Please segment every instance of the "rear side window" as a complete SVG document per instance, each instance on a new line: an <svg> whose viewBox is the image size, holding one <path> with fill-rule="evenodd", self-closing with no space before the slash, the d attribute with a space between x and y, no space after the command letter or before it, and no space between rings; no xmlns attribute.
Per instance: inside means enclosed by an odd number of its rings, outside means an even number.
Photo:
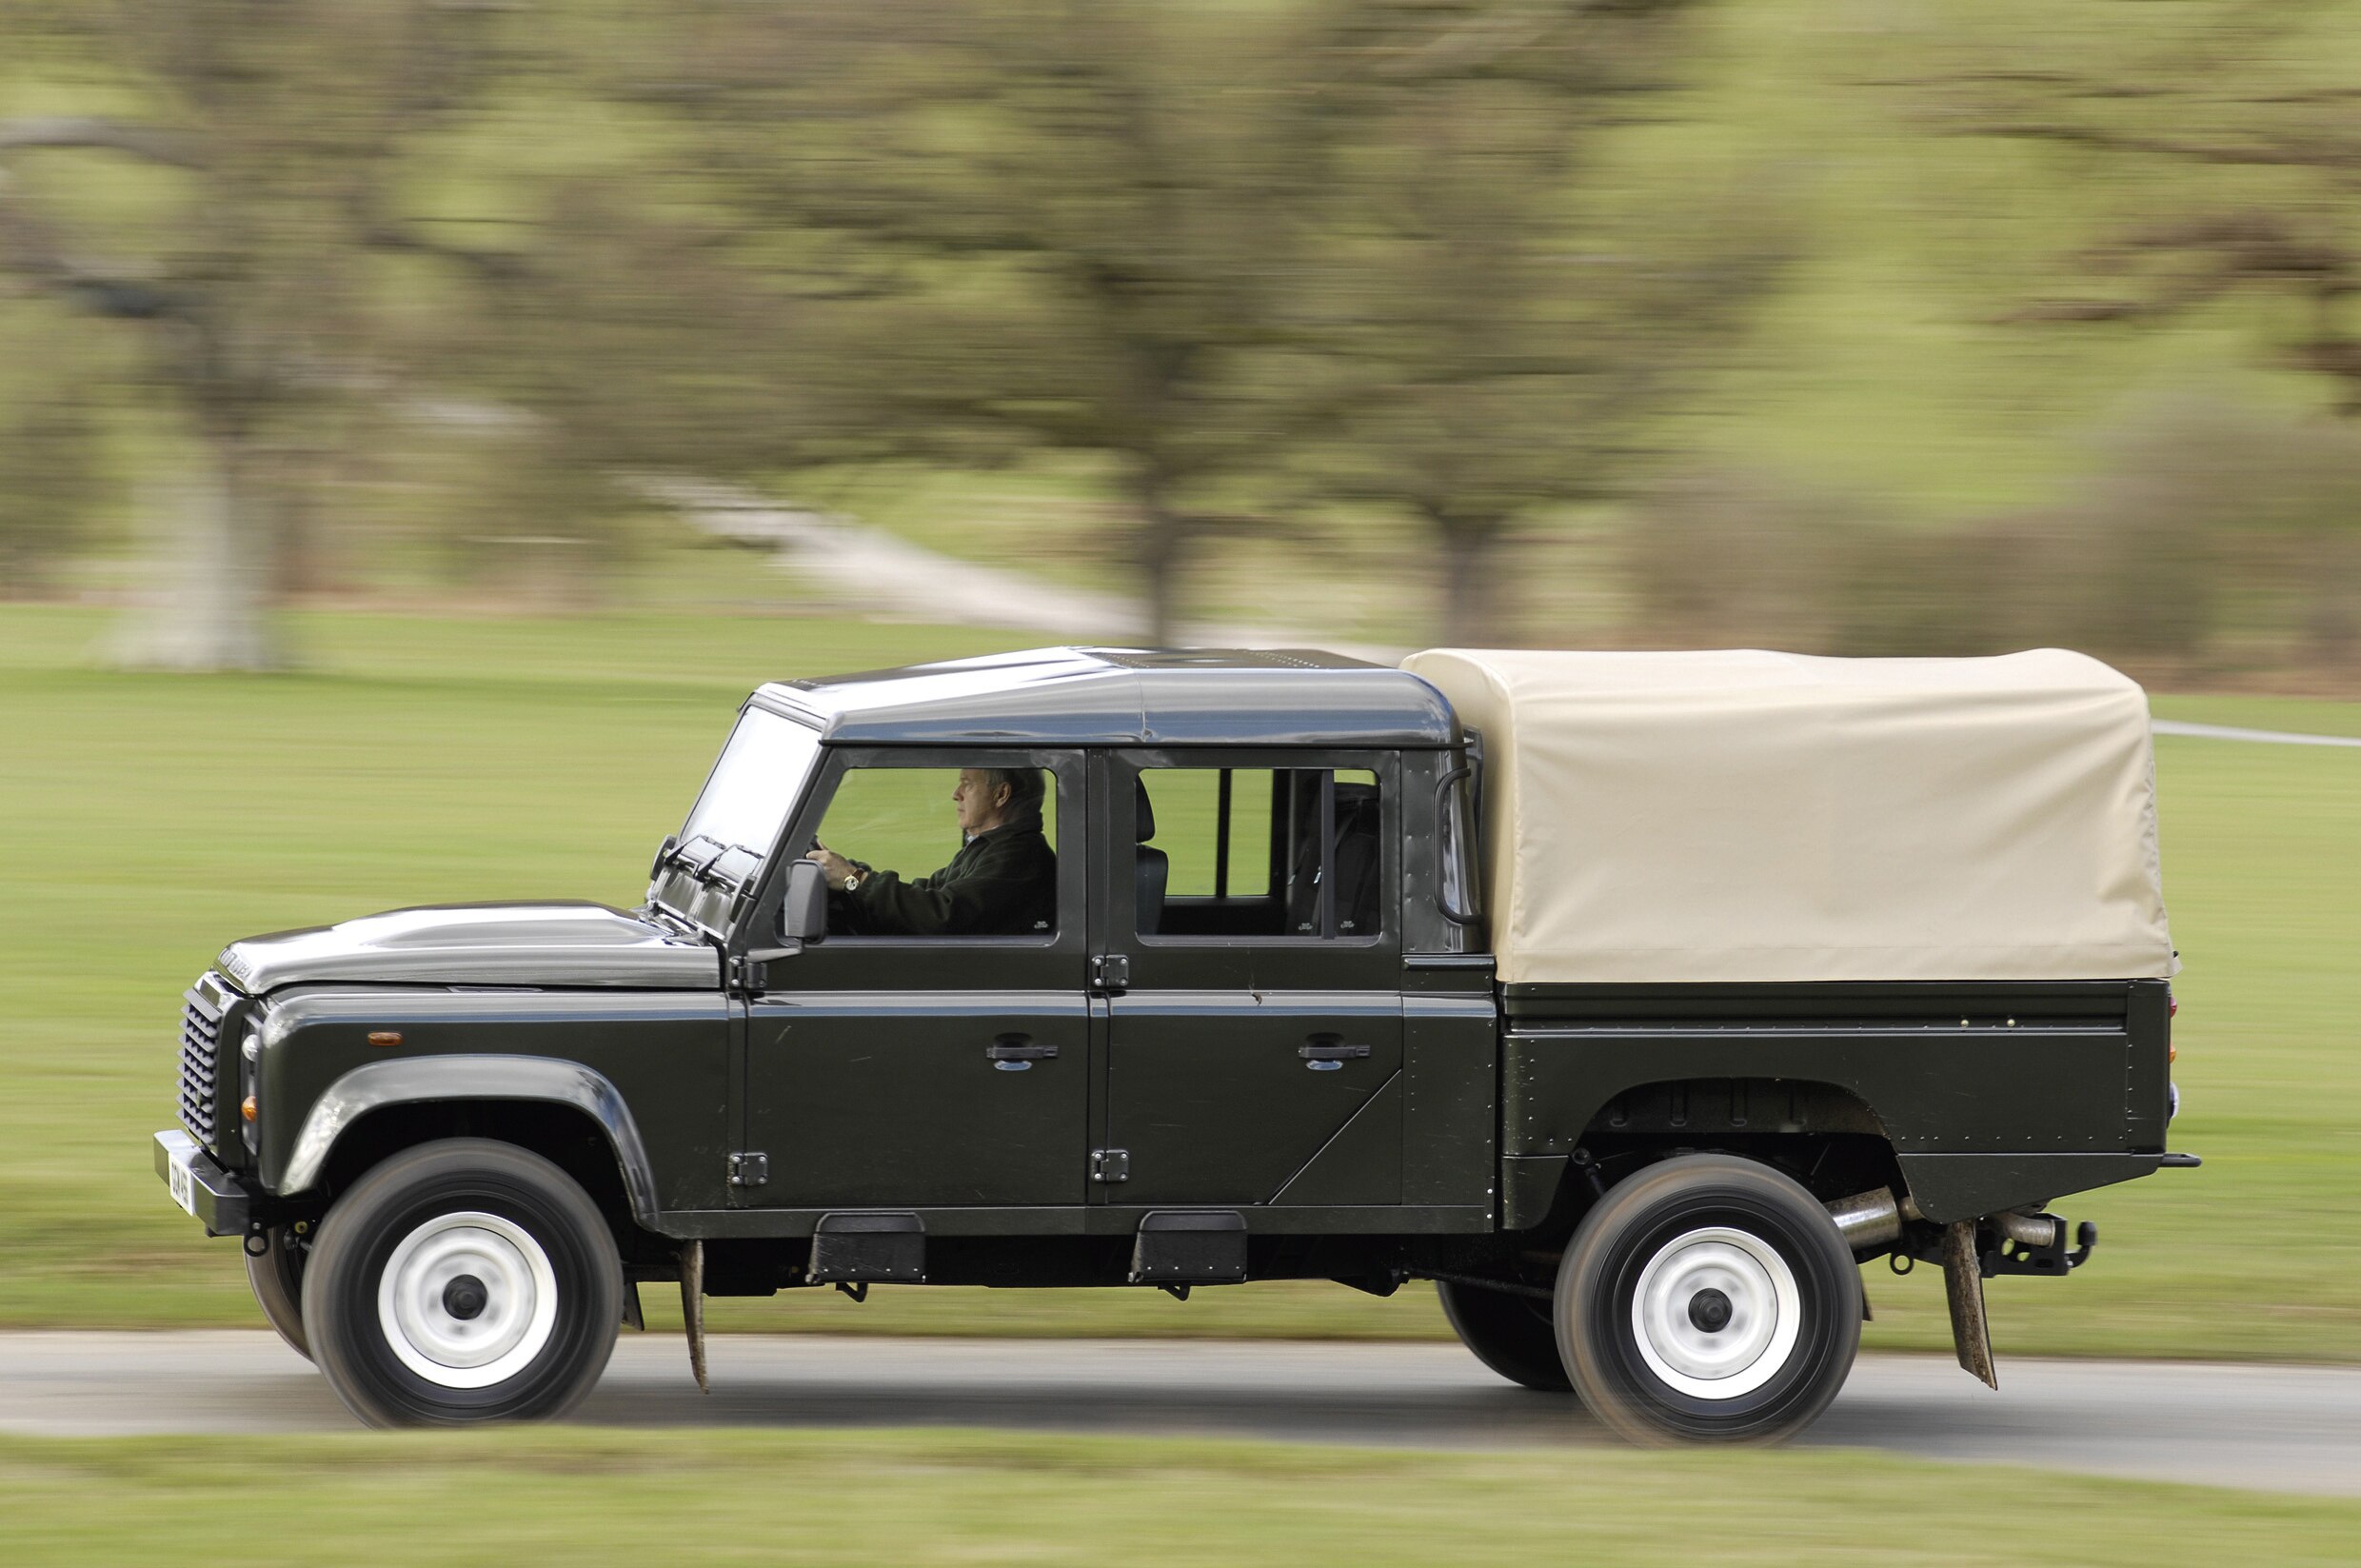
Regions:
<svg viewBox="0 0 2361 1568"><path fill-rule="evenodd" d="M1286 940L1367 939L1382 934L1382 804L1378 776L1366 768L1144 768L1138 783L1140 824L1150 829L1138 844L1138 933L1144 937L1259 937Z"/></svg>

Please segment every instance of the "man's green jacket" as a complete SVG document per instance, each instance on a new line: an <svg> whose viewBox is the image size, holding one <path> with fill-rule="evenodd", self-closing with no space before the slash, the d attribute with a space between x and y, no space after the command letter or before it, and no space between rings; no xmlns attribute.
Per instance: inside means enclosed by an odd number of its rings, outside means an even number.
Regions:
<svg viewBox="0 0 2361 1568"><path fill-rule="evenodd" d="M1026 935L1052 931L1056 917L1056 862L1036 813L973 836L942 869L907 882L891 870L871 871L855 890L832 894L831 927L849 934L934 936Z"/></svg>

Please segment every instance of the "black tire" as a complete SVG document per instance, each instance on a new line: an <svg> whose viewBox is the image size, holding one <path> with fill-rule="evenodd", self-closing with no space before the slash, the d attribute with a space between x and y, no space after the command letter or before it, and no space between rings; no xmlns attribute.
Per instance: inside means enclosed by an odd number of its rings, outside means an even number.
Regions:
<svg viewBox="0 0 2361 1568"><path fill-rule="evenodd" d="M1557 1340L1577 1391L1592 1412L1619 1435L1637 1442L1782 1442L1815 1420L1841 1389L1857 1352L1862 1290L1855 1260L1821 1204L1794 1179L1757 1162L1717 1154L1669 1159L1616 1185L1586 1216L1561 1260L1555 1303Z"/></svg>
<svg viewBox="0 0 2361 1568"><path fill-rule="evenodd" d="M1438 1280L1436 1287L1444 1315L1460 1340L1483 1364L1508 1380L1540 1392L1571 1393L1574 1386L1558 1350L1551 1303L1541 1299Z"/></svg>
<svg viewBox="0 0 2361 1568"><path fill-rule="evenodd" d="M286 1227L272 1227L265 1233L266 1250L260 1258L248 1252L244 1257L250 1288L268 1323L288 1346L309 1360L311 1354L302 1316L302 1277L306 1261L306 1249L289 1244Z"/></svg>
<svg viewBox="0 0 2361 1568"><path fill-rule="evenodd" d="M611 1354L621 1320L622 1272L615 1242L605 1218L577 1183L549 1161L507 1143L457 1138L421 1145L374 1167L329 1209L303 1273L303 1313L317 1364L347 1407L370 1426L453 1425L553 1419L574 1407L595 1386Z"/></svg>

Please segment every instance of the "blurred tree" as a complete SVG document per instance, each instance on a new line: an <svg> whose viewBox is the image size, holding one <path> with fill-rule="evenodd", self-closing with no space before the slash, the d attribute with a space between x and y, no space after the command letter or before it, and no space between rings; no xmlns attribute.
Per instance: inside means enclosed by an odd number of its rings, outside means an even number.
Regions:
<svg viewBox="0 0 2361 1568"><path fill-rule="evenodd" d="M1114 0L1048 0L984 6L917 3L718 9L689 32L699 53L674 72L673 97L702 128L701 161L716 171L743 223L812 240L817 268L799 281L827 302L829 421L876 450L978 454L1008 440L1112 457L1130 514L1126 549L1145 592L1152 640L1168 640L1191 547L1220 518L1222 481L1268 463L1295 382L1282 364L1291 310L1315 232L1319 103L1299 74L1318 59L1307 8L1154 8Z"/></svg>
<svg viewBox="0 0 2361 1568"><path fill-rule="evenodd" d="M400 217L403 185L420 170L427 132L452 121L492 80L486 30L502 23L495 9L399 0L129 0L103 9L62 8L15 17L12 43L43 49L94 113L0 121L0 266L144 336L148 382L178 411L207 458L173 524L183 554L169 613L143 618L125 646L131 662L189 668L267 668L282 659L266 611L286 541L286 511L274 503L284 425L350 386L367 354L369 252L429 254L479 270L499 271L502 257L448 245ZM105 158L169 172L133 217L120 210L129 177L40 178L28 168L34 152Z"/></svg>
<svg viewBox="0 0 2361 1568"><path fill-rule="evenodd" d="M759 229L742 230L693 207L701 176L633 158L596 173L542 179L511 241L512 271L483 289L477 309L441 311L406 351L418 379L465 387L473 401L438 407L444 424L472 430L493 471L446 509L447 561L511 578L546 576L536 587L563 605L585 606L614 568L635 555L651 505L637 481L681 471L702 479L766 476L824 449L802 378L795 303L764 274L784 241ZM595 68L575 85L588 102L630 97ZM659 139L662 127L650 125L634 135Z"/></svg>
<svg viewBox="0 0 2361 1568"><path fill-rule="evenodd" d="M1647 102L1669 113L1665 91L1683 54L1690 0L1343 0L1336 10L1330 108L1334 179L1323 198L1332 238L1318 308L1335 361L1333 417L1319 460L1334 494L1405 507L1426 525L1442 554L1442 636L1459 644L1481 641L1500 613L1503 586L1489 567L1495 548L1514 526L1538 512L1621 494L1652 428L1727 347L1776 274L1780 249L1753 202L1660 189L1614 159L1615 140Z"/></svg>
<svg viewBox="0 0 2361 1568"><path fill-rule="evenodd" d="M512 7L419 0L127 0L92 12L62 5L11 20L14 38L49 50L50 73L115 114L0 121L0 267L141 334L148 383L195 437L207 462L172 519L181 552L169 613L141 618L125 650L133 662L194 668L260 667L281 663L268 605L320 580L325 483L339 451L465 428L498 449L498 483L433 507L429 527L531 545L460 552L451 559L546 568L560 602L580 602L604 566L624 557L644 501L628 485L636 470L672 466L726 475L781 467L796 433L784 293L736 246L767 266L789 243L711 221L701 170L668 158L661 94L649 93L637 46L682 32L662 7L632 5L567 16L562 28ZM111 172L71 184L55 176L66 154L164 170L143 187ZM435 469L411 460L402 473L413 485Z"/></svg>
<svg viewBox="0 0 2361 1568"><path fill-rule="evenodd" d="M2350 7L2258 6L2240 0L2167 6L2101 6L2069 21L2049 6L2000 10L1946 45L1956 64L1936 75L1911 78L1916 109L1956 132L2021 140L2056 149L2058 168L2101 224L2072 258L2080 286L2016 311L2023 321L2150 323L2166 321L2241 293L2286 299L2293 311L2250 313L2240 325L2264 335L2277 362L2328 379L2335 407L2346 416L2361 414L2361 326L2351 314L2361 290L2361 228L2351 196L2361 177L2361 91L2349 80L2356 30Z"/></svg>
<svg viewBox="0 0 2361 1568"><path fill-rule="evenodd" d="M2093 215L2065 265L2071 282L2009 312L2019 323L2104 323L2140 330L2202 321L2252 342L2257 358L2314 378L2337 416L2361 417L2361 228L2351 197L2361 181L2361 93L2349 79L2356 30L2351 7L2254 6L2231 0L2139 8L2137 27L2107 25L2123 7L2103 7L2066 24L2049 10L1994 14L1952 46L1949 69L1912 82L1920 109L1964 134L2014 139L2053 152L2042 175L2071 181ZM2360 452L2343 432L2304 429L2276 418L2209 403L2145 415L2079 498L2050 522L2087 536L2080 567L2147 605L2139 612L2095 600L2079 612L2093 638L2152 653L2168 627L2186 634L2177 651L2196 657L2212 639L2228 584L2293 611L2317 660L2347 660L2361 641L2361 511L2347 504L2361 478ZM2039 55L2028 51L2020 23L2038 17Z"/></svg>
<svg viewBox="0 0 2361 1568"><path fill-rule="evenodd" d="M0 411L0 597L39 597L54 589L54 567L87 541L92 514L105 490L98 461L97 425L88 403L77 396L45 398L27 407Z"/></svg>

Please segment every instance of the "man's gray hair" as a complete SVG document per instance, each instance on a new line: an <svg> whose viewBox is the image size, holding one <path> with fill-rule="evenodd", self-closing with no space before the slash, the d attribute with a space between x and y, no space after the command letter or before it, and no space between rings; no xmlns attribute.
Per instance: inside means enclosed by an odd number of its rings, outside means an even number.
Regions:
<svg viewBox="0 0 2361 1568"><path fill-rule="evenodd" d="M1006 811L1019 815L1041 810L1045 791L1042 770L1035 768L1012 768L983 767L976 769L988 792L996 791L1004 784L1011 792Z"/></svg>

